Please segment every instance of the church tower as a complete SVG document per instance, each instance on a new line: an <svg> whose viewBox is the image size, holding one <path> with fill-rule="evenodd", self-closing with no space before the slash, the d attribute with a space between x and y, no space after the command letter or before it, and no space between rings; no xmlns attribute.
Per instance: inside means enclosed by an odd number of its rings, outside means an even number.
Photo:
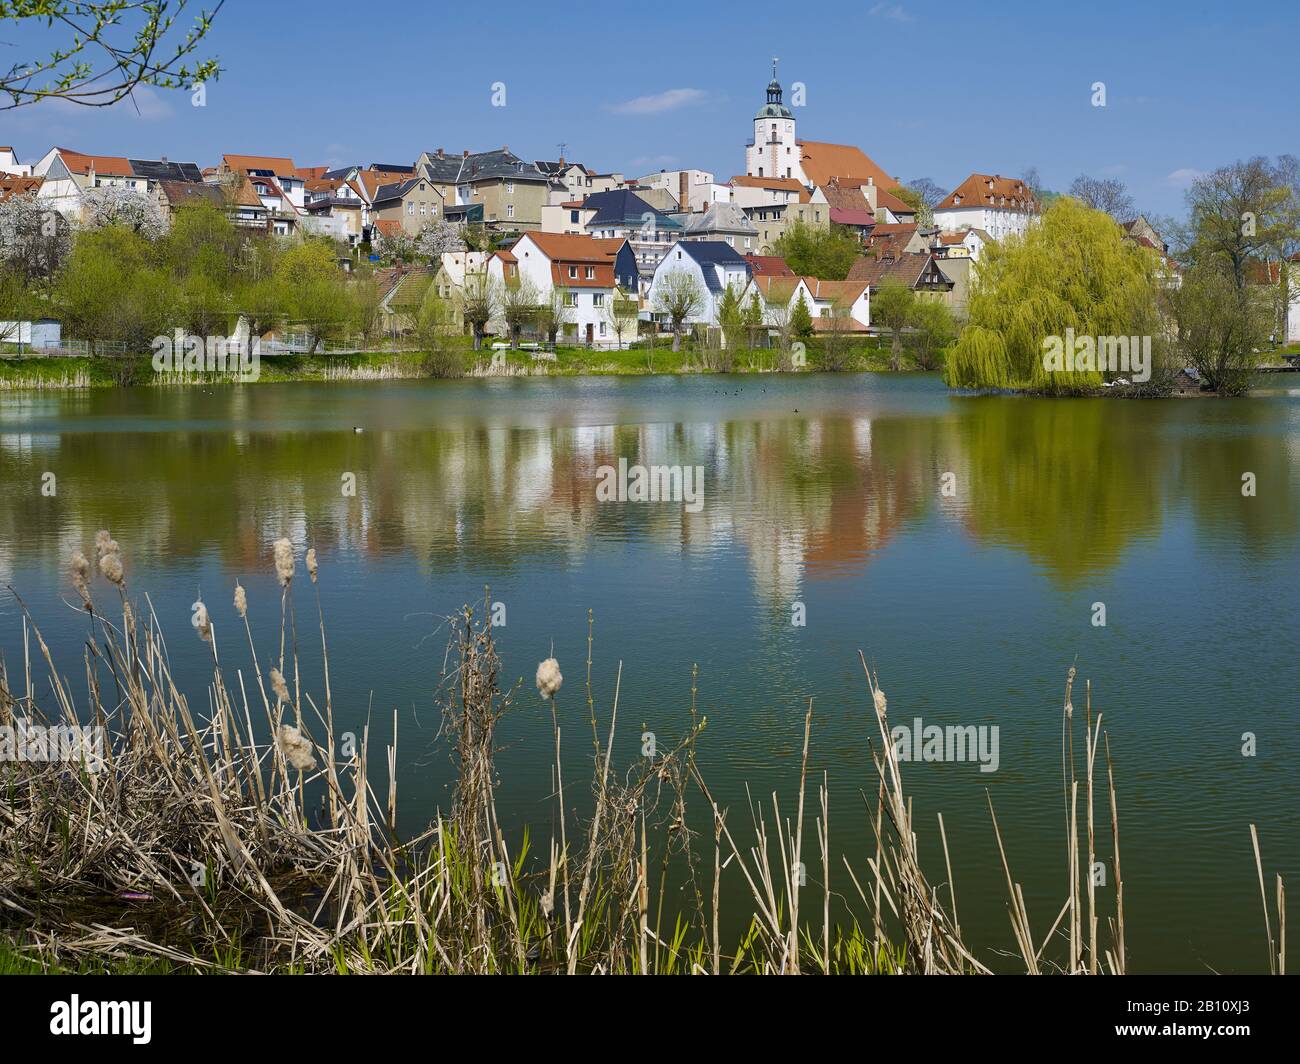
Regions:
<svg viewBox="0 0 1300 1064"><path fill-rule="evenodd" d="M767 86L767 102L757 113L754 120L754 137L746 152L746 172L748 176L771 178L791 178L805 182L800 159L801 153L796 139L795 120L791 111L782 101L783 91L777 77L776 67L778 60L773 59L773 78Z"/></svg>

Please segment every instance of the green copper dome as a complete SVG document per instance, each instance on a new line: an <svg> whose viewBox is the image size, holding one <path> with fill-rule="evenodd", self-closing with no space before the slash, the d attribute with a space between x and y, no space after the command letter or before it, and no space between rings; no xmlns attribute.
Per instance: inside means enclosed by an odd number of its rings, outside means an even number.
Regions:
<svg viewBox="0 0 1300 1064"><path fill-rule="evenodd" d="M774 118L789 119L793 117L791 111L782 103L782 87L775 77L767 86L767 103L756 113L755 120Z"/></svg>

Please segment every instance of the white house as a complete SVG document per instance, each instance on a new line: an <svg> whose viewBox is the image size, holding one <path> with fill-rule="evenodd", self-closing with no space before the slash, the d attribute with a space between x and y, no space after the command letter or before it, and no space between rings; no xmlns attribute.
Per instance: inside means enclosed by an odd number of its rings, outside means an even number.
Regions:
<svg viewBox="0 0 1300 1064"><path fill-rule="evenodd" d="M996 241L1012 235L1023 235L1040 213L1040 208L1031 190L1023 181L998 175L972 174L955 190L947 195L934 209L934 224L942 231L957 231L967 229L980 229Z"/></svg>
<svg viewBox="0 0 1300 1064"><path fill-rule="evenodd" d="M635 293L637 281L635 256L627 240L622 238L602 239L578 235L531 232L520 237L507 253L493 254L487 264L488 276L501 283L528 282L534 287L539 305L549 303L556 289L561 289L566 312L560 335L568 340L599 347L614 347L618 345L613 319L613 301L617 290Z"/></svg>
<svg viewBox="0 0 1300 1064"><path fill-rule="evenodd" d="M717 325L719 305L727 288L732 287L739 297L746 291L752 275L750 267L742 255L727 243L719 241L680 241L672 247L654 271L647 298L651 314L660 314L659 300L671 275L683 273L693 276L704 298L699 309L685 319L687 324Z"/></svg>
<svg viewBox="0 0 1300 1064"><path fill-rule="evenodd" d="M865 282L824 280L812 277L801 277L792 298L792 304L802 297L808 307L816 329L829 328L828 322L835 318L847 318L853 325L849 327L855 331L865 331L870 325L870 284Z"/></svg>
<svg viewBox="0 0 1300 1064"><path fill-rule="evenodd" d="M0 150L0 173L23 177L32 177L32 166L28 164L20 164L17 160L13 147L3 146Z"/></svg>

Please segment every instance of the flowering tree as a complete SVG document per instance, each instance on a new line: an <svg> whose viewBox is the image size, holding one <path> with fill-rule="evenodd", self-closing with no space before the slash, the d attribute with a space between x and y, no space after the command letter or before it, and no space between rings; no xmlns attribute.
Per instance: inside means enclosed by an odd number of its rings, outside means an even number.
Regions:
<svg viewBox="0 0 1300 1064"><path fill-rule="evenodd" d="M121 186L112 185L93 189L84 194L86 224L91 228L100 228L111 225L117 225L130 229L151 240L155 239L165 234L168 228L167 217L154 199L141 192Z"/></svg>
<svg viewBox="0 0 1300 1064"><path fill-rule="evenodd" d="M61 215L33 194L12 195L0 202L0 266L19 275L26 282L51 278L67 259L71 249L71 227Z"/></svg>
<svg viewBox="0 0 1300 1064"><path fill-rule="evenodd" d="M461 252L465 250L465 243L458 227L444 221L427 224L421 229L414 242L415 253L419 257L436 263L444 253Z"/></svg>

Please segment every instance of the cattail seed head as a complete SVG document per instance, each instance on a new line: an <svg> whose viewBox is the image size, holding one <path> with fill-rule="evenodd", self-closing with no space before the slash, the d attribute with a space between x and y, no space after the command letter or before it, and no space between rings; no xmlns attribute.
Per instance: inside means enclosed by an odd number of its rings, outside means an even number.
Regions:
<svg viewBox="0 0 1300 1064"><path fill-rule="evenodd" d="M237 612L241 618L246 618L247 614L247 599L246 592L242 585L237 583L234 593L234 605Z"/></svg>
<svg viewBox="0 0 1300 1064"><path fill-rule="evenodd" d="M201 600L195 602L192 606L192 623L201 639L205 642L211 642L212 634L209 616L205 605Z"/></svg>
<svg viewBox="0 0 1300 1064"><path fill-rule="evenodd" d="M124 587L124 569L120 554L114 550L101 555L98 562L100 570L109 581L120 588Z"/></svg>
<svg viewBox="0 0 1300 1064"><path fill-rule="evenodd" d="M95 547L97 560L110 553L119 553L119 548L117 542L113 539L107 530L100 530L96 533L95 540Z"/></svg>
<svg viewBox="0 0 1300 1064"><path fill-rule="evenodd" d="M277 705L281 703L286 703L290 701L288 689L283 675L278 668L272 667L270 670L270 677L273 690L277 698Z"/></svg>
<svg viewBox="0 0 1300 1064"><path fill-rule="evenodd" d="M885 716L887 712L887 700L882 688L877 687L873 694L873 699L876 711L880 716Z"/></svg>
<svg viewBox="0 0 1300 1064"><path fill-rule="evenodd" d="M91 609L92 605L89 593L88 583L91 573L90 563L81 551L75 551L72 556L70 566L73 585L80 595L87 610Z"/></svg>
<svg viewBox="0 0 1300 1064"><path fill-rule="evenodd" d="M287 587L290 583L294 575L295 561L293 547L290 540L283 537L275 541L273 547L275 567L281 585Z"/></svg>
<svg viewBox="0 0 1300 1064"><path fill-rule="evenodd" d="M539 663L536 676L536 683L539 691L544 699L553 699L564 681L557 660L552 657Z"/></svg>
<svg viewBox="0 0 1300 1064"><path fill-rule="evenodd" d="M277 745L292 767L300 771L310 771L315 769L317 765L311 742L298 728L283 723L278 730L276 738Z"/></svg>
<svg viewBox="0 0 1300 1064"><path fill-rule="evenodd" d="M318 563L315 548L309 548L306 554L306 566L313 584L317 582Z"/></svg>

